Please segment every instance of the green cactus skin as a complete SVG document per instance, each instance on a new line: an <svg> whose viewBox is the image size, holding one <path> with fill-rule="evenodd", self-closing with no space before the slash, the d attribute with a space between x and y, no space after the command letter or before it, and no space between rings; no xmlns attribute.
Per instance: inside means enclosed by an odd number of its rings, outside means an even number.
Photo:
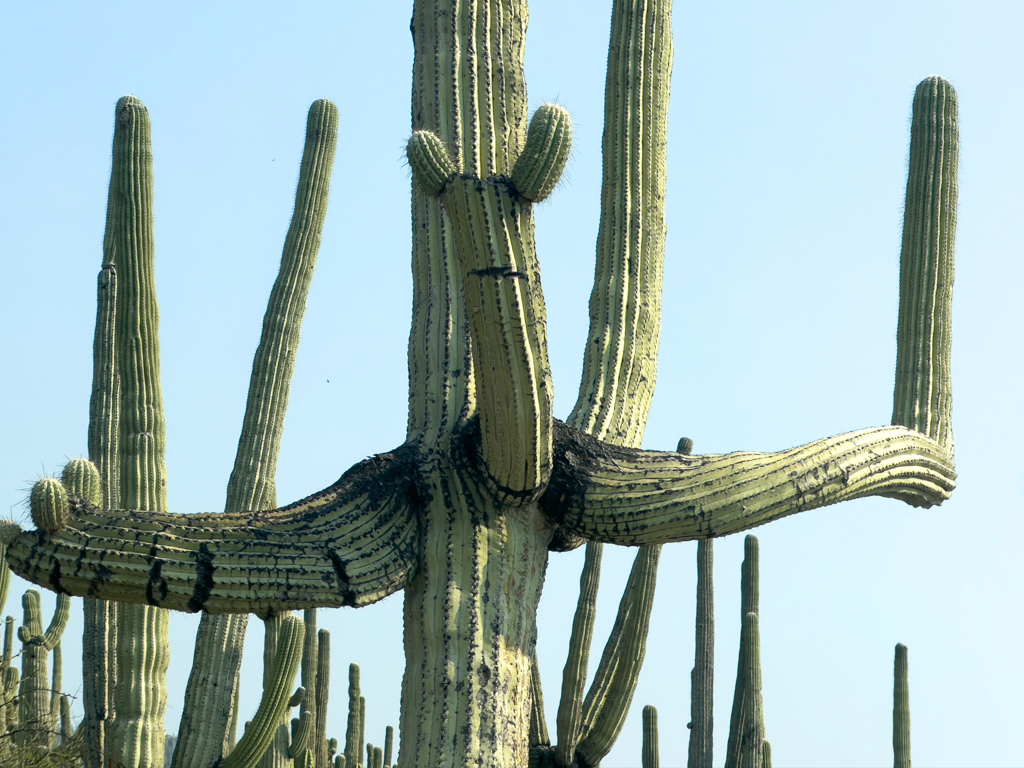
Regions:
<svg viewBox="0 0 1024 768"><path fill-rule="evenodd" d="M691 438L683 437L678 442L676 452L685 455L691 455L694 447L694 442Z"/></svg>
<svg viewBox="0 0 1024 768"><path fill-rule="evenodd" d="M365 739L366 709L366 698L360 695L359 702L359 726L358 737L359 751L361 752Z"/></svg>
<svg viewBox="0 0 1024 768"><path fill-rule="evenodd" d="M457 170L443 142L432 131L415 131L410 138L406 148L407 156L415 181L426 194L433 196L439 195L450 178L456 174Z"/></svg>
<svg viewBox="0 0 1024 768"><path fill-rule="evenodd" d="M741 569L741 610L742 626L737 675L726 755L725 768L760 768L765 737L761 688L761 675L759 625L759 542L754 535L746 535L744 542L745 557Z"/></svg>
<svg viewBox="0 0 1024 768"><path fill-rule="evenodd" d="M318 766L328 766L330 762L330 743L326 735L330 684L330 633L325 629L320 629L318 635L317 652L318 650L316 684L315 693L316 707L315 714L316 718L315 731L313 738L315 763ZM333 749L337 749L336 741Z"/></svg>
<svg viewBox="0 0 1024 768"><path fill-rule="evenodd" d="M295 762L295 768L301 768L301 764L305 762L305 758L315 729L315 717L312 712L308 711L301 713L300 717L292 720L291 742L288 748L288 754Z"/></svg>
<svg viewBox="0 0 1024 768"><path fill-rule="evenodd" d="M763 745L763 768L772 768L772 763L771 748L770 743L766 740L764 740Z"/></svg>
<svg viewBox="0 0 1024 768"><path fill-rule="evenodd" d="M66 490L59 480L55 478L42 478L33 485L30 496L30 507L33 523L40 529L51 533L60 531L66 524L70 513L68 494Z"/></svg>
<svg viewBox="0 0 1024 768"><path fill-rule="evenodd" d="M360 708L360 667L355 663L349 665L348 683L348 715L344 756L348 766L356 766L361 756L360 719L361 715Z"/></svg>
<svg viewBox="0 0 1024 768"><path fill-rule="evenodd" d="M550 419L551 380L545 358L546 326L532 231L532 206L511 194L507 178L527 139L523 55L527 12L525 0L481 4L454 0L417 0L414 10L413 129L434 132L459 173L434 197L413 189L413 331L409 347L410 408L406 444L351 469L337 485L281 511L186 517L148 511L132 497L120 500L131 512L103 511L77 501L67 527L54 535L32 530L20 534L8 545L8 562L19 575L69 592L195 611L268 613L313 607L365 605L403 588L406 592L406 673L403 688L401 765L462 765L484 754L489 766L523 765L528 758L529 691L536 613L549 549L562 550L587 541L646 546L725 535L792 514L854 498L878 494L925 506L943 502L956 485L951 446L900 424L848 433L775 454L687 456L639 450L656 373L663 233L664 127L657 105L667 105L670 45L667 2L618 0L613 6L604 148L605 174L595 287L580 396L567 426ZM898 367L897 393L920 372L941 369L942 344L937 353ZM915 309L934 321L944 311L923 292L908 289ZM122 416L136 409L127 376L120 377ZM135 285L137 276L117 265L119 286ZM115 337L118 348L129 345L118 319ZM251 547L255 526L266 547ZM122 459L138 446L120 446Z"/></svg>
<svg viewBox="0 0 1024 768"><path fill-rule="evenodd" d="M549 196L558 184L570 155L572 139L572 123L568 112L559 105L550 103L539 107L530 122L525 146L512 171L511 182L520 197L531 202L541 202Z"/></svg>
<svg viewBox="0 0 1024 768"><path fill-rule="evenodd" d="M50 747L57 746L57 739L60 733L61 715L61 703L63 686L62 675L62 655L61 644L59 640L53 647L53 653L50 693L50 716L49 727L51 734Z"/></svg>
<svg viewBox="0 0 1024 768"><path fill-rule="evenodd" d="M566 663L563 672L562 685L556 723L558 743L556 749L556 762L562 766L572 765L581 735L584 692L596 612L596 604L600 578L600 567L603 551L603 545L588 542L585 551L584 565L581 573L578 603L574 617Z"/></svg>
<svg viewBox="0 0 1024 768"><path fill-rule="evenodd" d="M546 721L542 683L536 657L531 665L531 717L529 743L530 747L545 746L550 746L550 738Z"/></svg>
<svg viewBox="0 0 1024 768"><path fill-rule="evenodd" d="M583 705L583 736L577 749L577 759L591 766L596 766L607 755L622 729L636 688L646 649L646 643L654 597L661 546L640 547L619 605L617 617L589 691Z"/></svg>
<svg viewBox="0 0 1024 768"><path fill-rule="evenodd" d="M394 733L394 728L391 726L387 726L386 729L385 744L382 757L385 768L389 768L392 764Z"/></svg>
<svg viewBox="0 0 1024 768"><path fill-rule="evenodd" d="M6 555L7 547L6 543L0 541L0 615L5 607L9 589L11 572L7 564Z"/></svg>
<svg viewBox="0 0 1024 768"><path fill-rule="evenodd" d="M642 768L660 768L657 709L651 705L646 705L642 711L642 726L643 730L642 747Z"/></svg>
<svg viewBox="0 0 1024 768"><path fill-rule="evenodd" d="M953 271L958 189L958 105L956 93L949 83L941 77L928 77L917 86L912 106L910 157L906 195L900 275L900 305L897 335L897 369L892 422L922 432L952 452L951 411L952 404L950 360Z"/></svg>
<svg viewBox="0 0 1024 768"><path fill-rule="evenodd" d="M261 757L268 749L278 730L278 725L286 715L291 697L290 691L301 662L305 632L305 627L302 621L295 616L285 615L274 620L278 627L274 659L257 713L230 754L221 760L218 768L255 768Z"/></svg>
<svg viewBox="0 0 1024 768"><path fill-rule="evenodd" d="M911 768L910 710L908 672L908 650L906 645L900 643L895 646L894 671L893 737L894 768Z"/></svg>
<svg viewBox="0 0 1024 768"><path fill-rule="evenodd" d="M714 681L714 598L713 575L713 539L698 541L697 556L697 586L695 642L695 661L691 676L691 713L687 768L711 768L713 756L713 703Z"/></svg>
<svg viewBox="0 0 1024 768"><path fill-rule="evenodd" d="M289 711L303 702L307 693L306 689L300 685L287 702L287 706L281 713L279 718L270 726L273 730L269 747L264 752L258 763L259 768L294 768L294 762L289 756L288 752L290 744L289 719ZM264 620L264 661L263 684L264 697L275 695L276 680L274 674L276 668L279 638L282 622L287 614L281 614ZM303 636L302 653L306 652L305 640ZM305 632L305 621L303 625Z"/></svg>
<svg viewBox="0 0 1024 768"><path fill-rule="evenodd" d="M384 764L383 759L383 748L374 745L373 752L373 768L383 768Z"/></svg>
<svg viewBox="0 0 1024 768"><path fill-rule="evenodd" d="M334 768L346 768L347 763L344 754L339 754L334 757L334 762L333 764Z"/></svg>

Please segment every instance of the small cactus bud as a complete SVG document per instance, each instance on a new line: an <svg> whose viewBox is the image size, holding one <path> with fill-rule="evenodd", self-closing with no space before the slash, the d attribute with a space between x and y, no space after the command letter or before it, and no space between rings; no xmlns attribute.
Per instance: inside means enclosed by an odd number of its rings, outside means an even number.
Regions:
<svg viewBox="0 0 1024 768"><path fill-rule="evenodd" d="M692 438L684 437L678 441L676 452L685 455L691 455L694 445Z"/></svg>
<svg viewBox="0 0 1024 768"><path fill-rule="evenodd" d="M4 519L0 521L0 545L5 546L11 544L14 540L22 531L21 526L10 520Z"/></svg>
<svg viewBox="0 0 1024 768"><path fill-rule="evenodd" d="M572 138L572 127L570 115L563 107L555 104L546 104L538 108L530 122L526 144L513 169L511 182L522 198L532 202L540 202L550 195L560 179L570 154Z"/></svg>
<svg viewBox="0 0 1024 768"><path fill-rule="evenodd" d="M97 468L90 460L83 458L69 460L61 473L61 481L69 493L96 507L102 506L102 484L101 477Z"/></svg>
<svg viewBox="0 0 1024 768"><path fill-rule="evenodd" d="M407 156L416 182L427 194L435 196L440 194L448 180L457 170L446 147L437 135L429 131L415 131L407 144Z"/></svg>
<svg viewBox="0 0 1024 768"><path fill-rule="evenodd" d="M30 507L32 520L38 529L48 533L56 533L66 525L70 513L67 491L60 481L55 478L42 478L33 486L30 497Z"/></svg>

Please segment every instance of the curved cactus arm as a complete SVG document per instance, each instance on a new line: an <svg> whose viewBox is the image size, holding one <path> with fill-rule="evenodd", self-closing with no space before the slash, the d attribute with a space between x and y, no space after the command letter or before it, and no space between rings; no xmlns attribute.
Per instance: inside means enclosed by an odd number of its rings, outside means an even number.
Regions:
<svg viewBox="0 0 1024 768"><path fill-rule="evenodd" d="M417 563L418 525L414 505L417 459L416 449L406 446L355 465L332 487L278 511L188 515L157 512L102 511L75 500L68 526L56 534L22 533L9 545L8 556L14 571L23 577L64 592L190 611L272 613L294 608L368 605L402 588L412 576Z"/></svg>
<svg viewBox="0 0 1024 768"><path fill-rule="evenodd" d="M587 765L596 766L607 755L622 729L637 685L646 650L646 642L653 605L661 546L647 546L638 551L619 605L617 617L583 706L582 736L575 755Z"/></svg>
<svg viewBox="0 0 1024 768"><path fill-rule="evenodd" d="M315 727L315 717L313 713L307 710L301 714L299 718L292 720L292 739L288 749L288 756L294 759L303 757L309 746L310 739Z"/></svg>
<svg viewBox="0 0 1024 768"><path fill-rule="evenodd" d="M218 768L254 768L274 738L278 724L288 708L292 683L298 671L302 654L305 629L303 622L294 615L281 616L276 653L270 677L256 714L247 727L244 735L229 755L220 761Z"/></svg>
<svg viewBox="0 0 1024 768"><path fill-rule="evenodd" d="M614 444L640 446L654 390L659 342L662 277L665 243L665 198L667 123L672 65L671 0L647 0L643 2L616 0L613 6L605 97L602 200L594 284L590 300L590 323L578 400L567 423Z"/></svg>
<svg viewBox="0 0 1024 768"><path fill-rule="evenodd" d="M68 594L58 594L56 608L50 623L42 638L42 644L48 650L52 650L58 645L69 620L71 600Z"/></svg>
<svg viewBox="0 0 1024 768"><path fill-rule="evenodd" d="M949 451L930 438L901 426L880 427L842 434L782 452L694 456L613 447L561 425L556 431L556 464L550 485L540 504L551 520L587 539L616 544L643 545L727 535L803 511L866 496L894 497L916 506L928 507L948 499L954 488L956 475Z"/></svg>

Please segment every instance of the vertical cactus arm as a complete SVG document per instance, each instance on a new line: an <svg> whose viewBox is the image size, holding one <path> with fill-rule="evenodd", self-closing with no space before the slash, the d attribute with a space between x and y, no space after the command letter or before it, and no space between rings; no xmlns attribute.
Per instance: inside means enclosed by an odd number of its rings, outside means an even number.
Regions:
<svg viewBox="0 0 1024 768"><path fill-rule="evenodd" d="M585 557L580 579L580 590L572 627L566 663L563 671L562 684L556 723L556 762L562 766L572 765L581 733L583 704L591 644L593 636L603 544L587 543L585 551Z"/></svg>
<svg viewBox="0 0 1024 768"><path fill-rule="evenodd" d="M612 444L638 447L641 443L655 384L660 325L662 278L666 230L664 209L668 110L672 67L671 0L617 0L613 5L605 97L602 199L594 285L590 301L590 325L584 357L584 368L577 402L567 423Z"/></svg>
<svg viewBox="0 0 1024 768"><path fill-rule="evenodd" d="M742 629L744 619L748 613L758 614L759 608L759 541L754 535L747 535L744 540L744 559L741 566L741 635L738 656L736 681L730 721L729 738L727 749L727 760L739 761L745 730L749 725L748 719L752 693L748 686L749 680L748 667L756 661L749 657L748 634Z"/></svg>
<svg viewBox="0 0 1024 768"><path fill-rule="evenodd" d="M326 733L330 686L330 633L325 629L320 629L318 635L318 664L315 693L315 712L316 718L313 747L316 766L327 766L330 759L328 755L329 743Z"/></svg>
<svg viewBox="0 0 1024 768"><path fill-rule="evenodd" d="M359 721L358 738L359 752L361 752L365 741L366 709L366 700L364 696L360 696L359 701Z"/></svg>
<svg viewBox="0 0 1024 768"><path fill-rule="evenodd" d="M344 756L348 766L356 766L361 756L360 731L360 667L355 663L349 665L348 686L348 713Z"/></svg>
<svg viewBox="0 0 1024 768"><path fill-rule="evenodd" d="M300 704L300 719L304 713L310 713L312 726L316 725L317 702L316 698L317 684L318 660L319 653L317 631L317 617L315 608L306 608L303 613L303 619L305 627L305 635L303 655L300 667L300 676L301 686L306 692Z"/></svg>
<svg viewBox="0 0 1024 768"><path fill-rule="evenodd" d="M48 650L52 650L58 645L69 620L71 600L67 594L58 594L56 608L50 623L43 636L42 641L43 646Z"/></svg>
<svg viewBox="0 0 1024 768"><path fill-rule="evenodd" d="M7 563L7 546L5 542L0 541L0 615L6 604L10 583L10 570Z"/></svg>
<svg viewBox="0 0 1024 768"><path fill-rule="evenodd" d="M11 667L13 656L13 642L15 631L15 620L13 616L7 616L4 623L4 632L2 657L0 657L0 667L6 669Z"/></svg>
<svg viewBox="0 0 1024 768"><path fill-rule="evenodd" d="M949 452L929 437L901 426L878 427L846 433L773 454L744 453L692 456L612 447L573 429L556 424L556 459L551 481L540 502L550 520L579 536L604 543L642 545L707 538L742 531L796 513L858 498L881 495L896 498L915 506L928 507L948 499L955 487L955 472Z"/></svg>
<svg viewBox="0 0 1024 768"><path fill-rule="evenodd" d="M277 725L287 711L291 688L301 661L305 629L303 622L296 617L288 615L281 618L274 663L256 714L231 754L221 760L218 768L254 768L270 744L276 733Z"/></svg>
<svg viewBox="0 0 1024 768"><path fill-rule="evenodd" d="M280 267L265 313L261 338L254 359L242 430L228 487L225 509L229 512L271 509L277 505L275 481L278 456L301 327L316 262L326 213L338 131L338 110L330 101L320 100L312 103L307 116L305 140L292 219L285 242ZM178 732L181 737L172 768L205 765L220 757L228 724L227 714L235 710L226 703L234 696L248 614L218 616L203 615L198 632L194 658ZM316 633L307 631L307 643L316 641Z"/></svg>
<svg viewBox="0 0 1024 768"><path fill-rule="evenodd" d="M393 748L394 738L394 728L391 726L387 726L385 734L385 742L382 759L384 766L388 767L392 765Z"/></svg>
<svg viewBox="0 0 1024 768"><path fill-rule="evenodd" d="M695 660L691 683L691 713L688 755L688 768L711 768L713 755L714 631L713 548L713 539L698 541L697 560L697 612L695 638Z"/></svg>
<svg viewBox="0 0 1024 768"><path fill-rule="evenodd" d="M550 745L550 738L546 721L542 685L537 659L534 654L531 665L531 710L529 743L531 747L546 745Z"/></svg>
<svg viewBox="0 0 1024 768"><path fill-rule="evenodd" d="M894 671L893 737L894 768L911 768L911 748L908 656L908 650L906 645L899 643L895 648Z"/></svg>
<svg viewBox="0 0 1024 768"><path fill-rule="evenodd" d="M70 697L66 695L61 695L59 699L59 710L60 732L62 743L66 743L74 737L74 728L72 718Z"/></svg>
<svg viewBox="0 0 1024 768"><path fill-rule="evenodd" d="M657 710L651 705L646 705L642 712L642 768L660 768L659 745Z"/></svg>
<svg viewBox="0 0 1024 768"><path fill-rule="evenodd" d="M22 644L21 657L21 677L18 695L18 718L21 730L19 745L47 746L49 742L50 726L50 683L48 671L48 648L44 647L43 638L40 593L35 590L29 590L22 596L23 622L17 633Z"/></svg>
<svg viewBox="0 0 1024 768"><path fill-rule="evenodd" d="M639 548L626 588L623 593L615 625L604 651L592 685L583 706L583 734L576 753L589 765L595 766L607 755L622 729L637 685L644 658L656 585L657 571L661 549L660 545Z"/></svg>
<svg viewBox="0 0 1024 768"><path fill-rule="evenodd" d="M51 719L55 725L59 723L60 705L60 699L62 695L63 684L62 677L62 652L59 640L52 649L53 659L52 665L50 694L51 700Z"/></svg>
<svg viewBox="0 0 1024 768"><path fill-rule="evenodd" d="M8 545L8 560L13 570L26 578L74 594L185 610L218 613L250 611L263 614L298 608L369 604L403 588L414 574L418 559L418 520L416 510L419 456L415 446L404 446L392 453L375 456L351 468L334 486L280 510L193 515L146 511L103 511L75 499L67 527L55 534L21 533Z"/></svg>
<svg viewBox="0 0 1024 768"><path fill-rule="evenodd" d="M900 302L897 338L898 347L892 423L902 425L927 435L952 452L953 442L951 422L952 391L950 365L952 299L958 180L958 113L957 96L952 86L941 77L928 77L917 86L912 107L910 157L905 206L900 275Z"/></svg>
<svg viewBox="0 0 1024 768"><path fill-rule="evenodd" d="M759 766L763 760L764 748L764 725L761 686L760 644L758 614L748 612L743 619L743 641L746 648L744 673L745 679L744 714L743 712L738 766Z"/></svg>

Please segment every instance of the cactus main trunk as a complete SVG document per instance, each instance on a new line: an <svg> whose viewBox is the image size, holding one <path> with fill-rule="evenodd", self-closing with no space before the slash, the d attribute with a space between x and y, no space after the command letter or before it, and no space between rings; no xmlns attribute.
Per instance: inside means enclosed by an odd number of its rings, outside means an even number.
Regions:
<svg viewBox="0 0 1024 768"><path fill-rule="evenodd" d="M433 500L424 517L422 560L418 575L405 591L405 638L406 668L402 691L401 740L398 765L403 767L469 765L510 768L527 765L531 707L531 668L536 638L536 611L544 579L552 528L533 506L510 509L496 508L482 488L459 472L449 470L439 475L433 488Z"/></svg>

